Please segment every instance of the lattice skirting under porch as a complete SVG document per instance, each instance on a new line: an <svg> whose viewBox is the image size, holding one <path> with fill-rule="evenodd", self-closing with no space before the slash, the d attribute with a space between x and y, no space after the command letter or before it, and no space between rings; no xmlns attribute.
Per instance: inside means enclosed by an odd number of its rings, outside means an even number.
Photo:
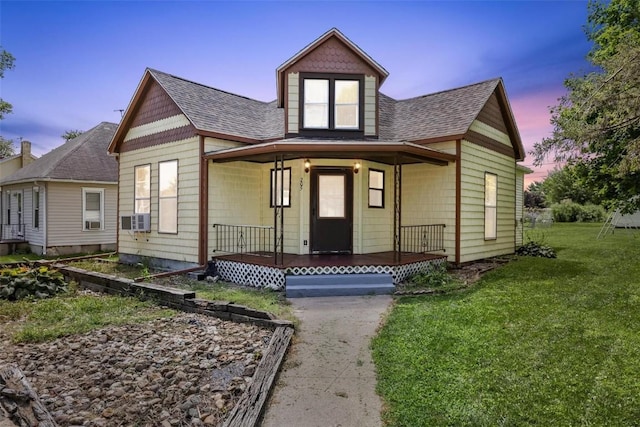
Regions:
<svg viewBox="0 0 640 427"><path fill-rule="evenodd" d="M431 265L439 265L446 262L446 257L436 259L426 260L396 266L382 265L352 266L313 266L280 268L218 259L216 265L220 278L226 281L243 285L257 287L264 287L279 290L284 289L287 275L308 275L341 274L383 273L392 275L394 284L396 285L412 275L425 270Z"/></svg>
<svg viewBox="0 0 640 427"><path fill-rule="evenodd" d="M271 266L267 266L217 259L216 264L217 272L222 280L242 285L279 290L284 289L285 283L285 270Z"/></svg>

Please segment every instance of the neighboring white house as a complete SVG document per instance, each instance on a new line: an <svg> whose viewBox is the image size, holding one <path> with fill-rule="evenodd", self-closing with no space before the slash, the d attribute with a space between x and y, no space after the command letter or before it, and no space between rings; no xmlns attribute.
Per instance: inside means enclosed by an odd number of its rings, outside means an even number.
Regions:
<svg viewBox="0 0 640 427"><path fill-rule="evenodd" d="M277 101L260 102L147 68L108 150L119 160L119 212L122 222L117 246L121 259L134 262L144 257L159 265L174 268L203 265L213 256L223 277L237 282L256 284L275 279L275 287L284 286L283 275L337 272L389 272L397 283L410 270L406 265L436 258L459 264L479 259L513 253L521 238L523 169L517 166L525 154L503 83L499 78L404 100L395 100L379 91L389 72L336 29L332 29L291 57L276 70ZM130 226L138 220L143 228Z"/></svg>
<svg viewBox="0 0 640 427"><path fill-rule="evenodd" d="M29 247L32 252L45 255L53 255L115 249L117 229L117 161L107 153L108 145L117 128L117 124L103 122L2 179L0 183L3 202L0 214L1 233L0 240L9 241Z"/></svg>

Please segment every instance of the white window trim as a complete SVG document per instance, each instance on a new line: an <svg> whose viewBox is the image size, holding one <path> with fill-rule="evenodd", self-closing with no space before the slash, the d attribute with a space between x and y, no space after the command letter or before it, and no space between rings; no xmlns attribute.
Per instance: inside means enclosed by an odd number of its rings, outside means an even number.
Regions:
<svg viewBox="0 0 640 427"><path fill-rule="evenodd" d="M283 191L285 199L283 204L281 203L280 198L281 197L280 188L278 185L280 180L280 169L270 169L270 206L271 208L275 206L288 208L291 207L291 167L285 167L282 171L282 179L284 182L284 187Z"/></svg>
<svg viewBox="0 0 640 427"><path fill-rule="evenodd" d="M32 223L34 230L39 230L40 226L40 191L39 187L32 187L32 209L33 213Z"/></svg>
<svg viewBox="0 0 640 427"><path fill-rule="evenodd" d="M134 166L134 213L146 213L150 214L151 212L151 164L143 164ZM137 184L137 168L148 168L149 170L148 176L149 186L149 197L140 197L136 194ZM139 200L147 200L148 212L143 212L137 210Z"/></svg>
<svg viewBox="0 0 640 427"><path fill-rule="evenodd" d="M92 188L82 187L82 230L87 232L104 231L104 192L104 188ZM86 216L86 197L87 193L100 193L100 229L95 229L87 228L86 224L88 220Z"/></svg>
<svg viewBox="0 0 640 427"><path fill-rule="evenodd" d="M167 234L178 234L178 201L179 179L179 163L177 159L173 160L163 161L158 163L158 233ZM162 188L161 183L163 178L161 174L162 169L161 164L175 163L176 167L176 189L175 195L169 196L161 196ZM171 229L167 230L161 228L164 223L163 216L165 212L162 207L161 200L175 199L175 227Z"/></svg>
<svg viewBox="0 0 640 427"><path fill-rule="evenodd" d="M497 174L485 172L484 177L484 236L485 240L497 240L497 207L498 185L498 178ZM487 177L494 177L495 181L495 192L494 196L495 204L491 204L487 202ZM487 221L490 213L492 217L493 223L493 229L489 231Z"/></svg>

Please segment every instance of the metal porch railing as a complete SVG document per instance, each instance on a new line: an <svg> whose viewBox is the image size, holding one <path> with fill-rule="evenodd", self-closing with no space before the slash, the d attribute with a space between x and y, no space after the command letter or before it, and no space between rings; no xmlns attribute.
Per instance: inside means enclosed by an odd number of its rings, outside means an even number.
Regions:
<svg viewBox="0 0 640 427"><path fill-rule="evenodd" d="M4 240L14 241L18 240L23 242L25 239L25 224L0 224L0 241L6 241Z"/></svg>
<svg viewBox="0 0 640 427"><path fill-rule="evenodd" d="M214 252L222 252L230 254L248 254L269 257L274 255L273 244L274 246L274 227L268 226L240 225L214 224L213 227L215 232L214 237Z"/></svg>
<svg viewBox="0 0 640 427"><path fill-rule="evenodd" d="M445 251L444 242L444 234L445 224L431 224L429 225L421 225L401 226L401 252L416 253L423 253L441 251Z"/></svg>

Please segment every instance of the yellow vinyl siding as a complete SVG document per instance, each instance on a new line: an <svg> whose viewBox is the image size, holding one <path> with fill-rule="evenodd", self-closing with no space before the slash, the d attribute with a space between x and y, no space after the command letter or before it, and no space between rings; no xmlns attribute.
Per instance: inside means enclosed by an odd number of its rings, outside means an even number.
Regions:
<svg viewBox="0 0 640 427"><path fill-rule="evenodd" d="M288 123L288 133L298 133L299 129L299 73L289 73L288 76L287 92L288 100L287 109L288 113L287 117Z"/></svg>
<svg viewBox="0 0 640 427"><path fill-rule="evenodd" d="M376 83L376 78L373 76L365 76L364 87L364 135L376 135L376 96L377 92Z"/></svg>
<svg viewBox="0 0 640 427"><path fill-rule="evenodd" d="M360 237L357 253L373 253L393 250L393 172L393 166L364 161L359 174L355 175L354 184L358 185L360 200L354 200L354 214L358 205L360 212L360 217L354 217L354 229L359 231L355 234ZM369 169L384 171L384 208L369 208L369 202Z"/></svg>
<svg viewBox="0 0 640 427"><path fill-rule="evenodd" d="M284 163L285 168L291 168L290 196L290 207L284 207L284 252L289 253L306 253L300 238L300 226L301 204L302 192L300 186L300 180L304 172L303 160L293 160ZM262 199L259 206L262 224L266 226L273 226L274 222L274 214L273 209L270 205L270 185L271 181L270 174L274 166L273 162L263 165L260 181L261 187ZM278 227L280 227L280 223L278 219Z"/></svg>
<svg viewBox="0 0 640 427"><path fill-rule="evenodd" d="M23 161L21 156L16 156L15 158L9 159L0 159L1 164L0 165L0 180L11 175L23 167L22 164Z"/></svg>
<svg viewBox="0 0 640 427"><path fill-rule="evenodd" d="M71 246L105 244L112 244L116 243L117 209L117 184L104 184L48 182L47 187L47 205L46 209L47 219L47 247ZM83 231L83 218L82 205L83 189L104 189L104 230ZM44 212L43 205L40 210ZM42 222L41 227L45 226Z"/></svg>
<svg viewBox="0 0 640 427"><path fill-rule="evenodd" d="M516 247L521 246L523 243L524 210L524 172L517 169L516 176L516 206L515 210L516 214L516 228L515 243Z"/></svg>
<svg viewBox="0 0 640 427"><path fill-rule="evenodd" d="M486 124L476 119L471 125L469 130L474 131L490 138L503 144L507 146L512 147L512 145L509 136L505 133Z"/></svg>
<svg viewBox="0 0 640 427"><path fill-rule="evenodd" d="M456 168L455 163L451 163L447 166L438 166L426 164L419 164L403 166L402 187L402 226L432 224L445 224L444 235L445 253L451 257L450 261L454 261L455 245Z"/></svg>
<svg viewBox="0 0 640 427"><path fill-rule="evenodd" d="M240 147L246 145L242 143L220 139L216 138L206 137L204 141L204 152L210 152Z"/></svg>
<svg viewBox="0 0 640 427"><path fill-rule="evenodd" d="M199 187L199 139L194 137L156 147L151 147L120 154L120 193L119 197L120 215L129 215L134 213L134 167L138 165L151 164L151 231L147 233L136 233L120 229L118 248L119 252L141 256L161 258L193 263L198 262ZM158 233L158 162L178 159L178 234Z"/></svg>
<svg viewBox="0 0 640 427"><path fill-rule="evenodd" d="M461 179L461 246L460 262L465 262L514 252L515 232L514 222L515 218L515 163L514 159L469 142L463 139L462 143L461 164L462 168ZM486 172L496 174L498 187L497 192L497 240L484 240L484 176Z"/></svg>

